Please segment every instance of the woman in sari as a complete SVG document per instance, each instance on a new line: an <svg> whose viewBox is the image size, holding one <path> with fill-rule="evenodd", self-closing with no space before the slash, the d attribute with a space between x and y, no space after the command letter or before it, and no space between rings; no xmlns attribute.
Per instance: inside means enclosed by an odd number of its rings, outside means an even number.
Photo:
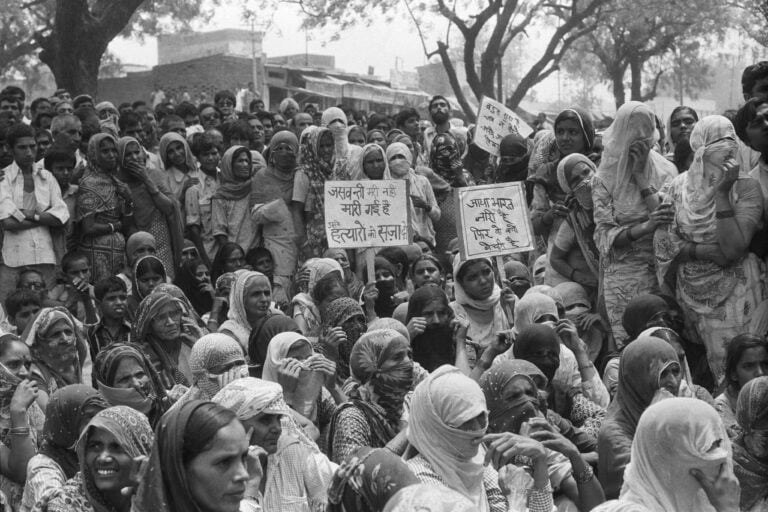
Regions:
<svg viewBox="0 0 768 512"><path fill-rule="evenodd" d="M183 262L179 268L174 282L181 290L188 299L192 307L198 316L203 316L210 312L212 307L215 296L215 291L211 279L211 272L202 259L195 258Z"/></svg>
<svg viewBox="0 0 768 512"><path fill-rule="evenodd" d="M365 314L358 301L349 297L339 297L328 304L323 313L322 340L318 345L318 350L337 363L337 377L343 381L350 377L350 356L353 346L368 329L368 325ZM334 341L328 344L327 341Z"/></svg>
<svg viewBox="0 0 768 512"><path fill-rule="evenodd" d="M141 481L134 497L131 510L135 512L238 512L245 497L247 485L253 476L249 472L249 445L245 429L233 411L215 403L194 400L164 415L155 432L155 437L145 476ZM258 510L250 499L246 501L244 510Z"/></svg>
<svg viewBox="0 0 768 512"><path fill-rule="evenodd" d="M386 136L384 131L379 129L372 129L367 132L365 140L367 144L375 144L379 146L384 150L386 149Z"/></svg>
<svg viewBox="0 0 768 512"><path fill-rule="evenodd" d="M34 320L25 330L24 341L29 346L33 361L31 369L31 378L38 383L41 405L47 404L47 397L56 390L70 384L90 383L90 358L85 340L75 320L67 309L62 307L43 308ZM85 374L84 369L89 370Z"/></svg>
<svg viewBox="0 0 768 512"><path fill-rule="evenodd" d="M672 290L683 309L688 324L693 326L698 337L705 345L710 368L718 383L723 379L726 345L735 335L748 331L752 311L763 301L763 289L759 259L748 249L763 213L763 200L758 181L740 174L736 157L738 150L737 136L731 122L721 116L708 116L696 124L690 136L690 144L695 153L693 163L688 171L675 178L662 189L665 199L676 204L674 221L665 229L658 230L654 242L658 280Z"/></svg>
<svg viewBox="0 0 768 512"><path fill-rule="evenodd" d="M312 295L317 284L320 280L332 273L337 273L341 281L343 273L341 265L335 260L330 258L311 258L303 264L296 278L295 285L298 291L292 299L290 312L292 317L299 326L302 333L309 338L316 340L320 336L322 324L321 312Z"/></svg>
<svg viewBox="0 0 768 512"><path fill-rule="evenodd" d="M741 432L733 441L733 452L734 472L739 481L741 488L741 510L748 512L757 512L766 510L768 506L768 447L766 443L766 433L768 429L768 377L758 377L748 382L739 393L737 404L737 419Z"/></svg>
<svg viewBox="0 0 768 512"><path fill-rule="evenodd" d="M132 281L131 292L128 297L127 302L127 306L130 314L134 317L139 304L145 298L154 291L156 287L167 281L167 272L161 260L152 254L140 258L135 263L132 270Z"/></svg>
<svg viewBox="0 0 768 512"><path fill-rule="evenodd" d="M94 378L97 388L101 394L111 406L127 406L137 410L148 417L150 424L154 426L171 405L171 400L167 395L161 381L150 360L135 344L113 343L105 348L98 354L94 363Z"/></svg>
<svg viewBox="0 0 768 512"><path fill-rule="evenodd" d="M43 441L39 452L30 461L27 467L26 481L20 511L30 512L38 501L65 484L67 480L74 477L78 470L78 459L74 448L82 430L89 420L99 412L110 406L97 391L90 386L78 384L64 387L52 394L46 408L46 415L43 433Z"/></svg>
<svg viewBox="0 0 768 512"><path fill-rule="evenodd" d="M595 225L592 214L593 208L591 183L596 170L592 161L584 155L576 153L563 158L557 166L557 177L559 185L565 194L565 203L569 208L569 212L557 230L552 241L553 245L549 261L556 274L547 275L546 283L555 286L563 282L572 281L588 288L591 297L596 297L599 273L599 255L594 240Z"/></svg>
<svg viewBox="0 0 768 512"><path fill-rule="evenodd" d="M261 378L270 343L273 338L279 334L285 332L291 332L300 333L299 327L292 318L282 315L273 315L263 322L259 328L252 331L249 341L248 355L249 357L251 374L257 378Z"/></svg>
<svg viewBox="0 0 768 512"><path fill-rule="evenodd" d="M161 137L158 152L165 170L166 176L164 181L174 198L179 204L183 205L186 191L192 184L191 179L199 179L200 173L197 168L195 158L187 141L183 136L175 132L168 132Z"/></svg>
<svg viewBox="0 0 768 512"><path fill-rule="evenodd" d="M612 499L618 497L624 478L625 469L630 459L630 450L640 416L658 395L676 397L679 391L681 369L676 351L670 344L660 338L644 337L633 342L625 349L620 362L618 391L608 410L598 437L598 474L607 498Z"/></svg>
<svg viewBox="0 0 768 512"><path fill-rule="evenodd" d="M403 336L392 330L377 330L366 333L355 343L350 356L351 375L359 384L348 393L349 401L339 406L331 423L328 435L329 442L328 455L334 462L341 462L364 445L376 448L384 447L404 428L404 400L413 383L414 364L410 356L410 346Z"/></svg>
<svg viewBox="0 0 768 512"><path fill-rule="evenodd" d="M712 512L734 511L739 510L739 484L734 476L730 461L731 455L730 443L720 420L712 407L696 399L684 398L669 398L647 408L640 418L631 450L631 461L626 469L624 485L618 501L611 501L595 508L594 512Z"/></svg>
<svg viewBox="0 0 768 512"><path fill-rule="evenodd" d="M259 488L254 489L252 494L260 504L264 512L303 512L325 510L328 488L336 466L299 432L291 419L291 413L284 400L281 387L274 383L252 378L245 378L229 384L213 398L214 402L234 412L241 423L252 433L248 445L261 447L268 455L261 459L262 475Z"/></svg>
<svg viewBox="0 0 768 512"><path fill-rule="evenodd" d="M138 231L129 236L126 242L126 265L121 273L115 275L125 283L128 295L131 296L133 292L133 270L137 261L143 257L149 255L157 255L157 245L154 236L149 233L142 231Z"/></svg>
<svg viewBox="0 0 768 512"><path fill-rule="evenodd" d="M251 203L250 199L253 170L250 150L243 146L232 146L224 154L220 163L220 183L212 198L212 231L218 246L221 247L228 242L235 242L246 251L254 245L257 231L251 215Z"/></svg>
<svg viewBox="0 0 768 512"><path fill-rule="evenodd" d="M184 332L190 336L194 341L209 333L205 323L195 310L190 301L184 293L178 286L168 283L161 283L154 288L152 293L166 293L175 299L179 301L182 307L182 328Z"/></svg>
<svg viewBox="0 0 768 512"><path fill-rule="evenodd" d="M627 102L618 109L616 118L603 137L605 148L598 171L592 181L592 193L594 204L595 233L594 238L600 254L601 273L599 294L603 296L608 317L616 343L620 347L626 335L621 324L625 307L632 298L643 293L653 293L659 289L654 262L653 234L657 227L667 225L673 220L674 212L671 204L663 204L657 191L678 174L673 164L651 149L657 139L654 115L646 105L638 102Z"/></svg>
<svg viewBox="0 0 768 512"><path fill-rule="evenodd" d="M132 408L123 406L115 406L104 410L95 415L85 427L77 443L77 453L79 461L79 472L60 489L45 497L36 504L36 509L54 512L129 512L131 507L131 496L121 492L123 488L133 487L132 472L135 458L149 455L154 437L151 427L145 416ZM115 474L103 474L105 468Z"/></svg>
<svg viewBox="0 0 768 512"><path fill-rule="evenodd" d="M188 362L194 340L182 330L182 308L180 302L167 293L152 293L142 300L137 310L131 334L131 338L147 356L160 377L163 387L170 392L171 397L178 397L189 387L193 379Z"/></svg>
<svg viewBox="0 0 768 512"><path fill-rule="evenodd" d="M227 273L232 273L245 268L246 263L245 256L245 252L241 246L233 242L227 242L217 252L212 263L211 274L211 281L218 282L219 277Z"/></svg>
<svg viewBox="0 0 768 512"><path fill-rule="evenodd" d="M183 230L180 221L180 210L165 182L165 178L158 169L146 167L144 150L134 137L123 137L118 140L118 160L120 168L118 176L129 188L133 200L134 210L133 222L136 229L149 233L154 237L158 250L157 254L173 278L173 271L178 265L181 251Z"/></svg>
<svg viewBox="0 0 768 512"><path fill-rule="evenodd" d="M118 153L117 140L110 135L99 133L90 138L88 145L88 168L79 183L76 206L77 219L80 223L80 238L78 249L88 255L91 266L91 275L93 283L121 272L125 264L125 235L130 234L133 229L134 208L129 188L117 178L118 164Z"/></svg>
<svg viewBox="0 0 768 512"><path fill-rule="evenodd" d="M228 335L239 343L244 353L247 351L251 332L258 329L272 314L281 314L270 309L271 297L271 288L268 277L258 272L248 271L240 271L229 295L229 305L228 320L221 325L219 332Z"/></svg>
<svg viewBox="0 0 768 512"><path fill-rule="evenodd" d="M305 242L300 249L299 261L304 261L310 258L319 258L328 247L325 230L324 187L326 181L346 180L350 179L345 159L337 159L334 149L334 136L328 128L322 127L313 131L309 136L307 145L295 177L292 208L299 212L295 217L301 220L301 225L304 229Z"/></svg>
<svg viewBox="0 0 768 512"><path fill-rule="evenodd" d="M389 168L388 161L386 157L386 151L381 145L373 143L367 143L352 164L351 173L351 180L385 180L392 179Z"/></svg>
<svg viewBox="0 0 768 512"><path fill-rule="evenodd" d="M173 408L179 407L188 401L197 400L207 401L212 399L214 395L231 382L248 376L248 368L245 355L239 343L229 336L219 333L214 333L203 336L194 343L189 358L189 365L192 375L192 384L188 391L174 404Z"/></svg>
<svg viewBox="0 0 768 512"><path fill-rule="evenodd" d="M43 411L37 403L38 395L37 384L30 379L32 361L29 348L13 334L0 335L0 491L6 495L16 510L21 500L28 461L37 453L38 442L41 438L45 419Z"/></svg>

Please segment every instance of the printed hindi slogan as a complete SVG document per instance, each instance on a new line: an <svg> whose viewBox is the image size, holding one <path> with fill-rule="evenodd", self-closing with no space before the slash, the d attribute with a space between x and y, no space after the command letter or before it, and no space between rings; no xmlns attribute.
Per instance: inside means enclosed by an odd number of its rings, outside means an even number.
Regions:
<svg viewBox="0 0 768 512"><path fill-rule="evenodd" d="M474 139L474 143L494 156L499 156L500 143L502 138L512 133L517 133L523 137L528 137L534 130L511 110L501 103L484 97L481 103L478 113Z"/></svg>
<svg viewBox="0 0 768 512"><path fill-rule="evenodd" d="M525 188L521 182L499 184L460 188L454 190L456 203L458 211L457 224L462 259L499 256L506 254L529 251L534 248L534 238L525 196Z"/></svg>
<svg viewBox="0 0 768 512"><path fill-rule="evenodd" d="M364 180L359 181L330 181L325 183L325 222L329 248L364 248L409 245L411 239L408 200L408 182L404 180Z"/></svg>

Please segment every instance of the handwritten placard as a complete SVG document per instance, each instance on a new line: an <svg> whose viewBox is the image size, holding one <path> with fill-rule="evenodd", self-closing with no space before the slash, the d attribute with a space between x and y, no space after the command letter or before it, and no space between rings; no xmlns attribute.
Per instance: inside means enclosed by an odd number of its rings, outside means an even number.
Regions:
<svg viewBox="0 0 768 512"><path fill-rule="evenodd" d="M409 245L412 239L410 225L408 201L408 182L404 180L361 180L359 181L328 181L325 185L325 221L328 244L330 248L359 248Z"/></svg>
<svg viewBox="0 0 768 512"><path fill-rule="evenodd" d="M498 256L506 254L530 251L534 248L534 239L525 194L525 188L521 182L508 183L460 188L454 189L455 199L458 211L457 224L462 259Z"/></svg>
<svg viewBox="0 0 768 512"><path fill-rule="evenodd" d="M497 101L484 97L480 106L477 118L477 125L475 131L474 143L494 156L498 156L501 138L512 133L517 133L523 137L528 137L534 130L511 110Z"/></svg>

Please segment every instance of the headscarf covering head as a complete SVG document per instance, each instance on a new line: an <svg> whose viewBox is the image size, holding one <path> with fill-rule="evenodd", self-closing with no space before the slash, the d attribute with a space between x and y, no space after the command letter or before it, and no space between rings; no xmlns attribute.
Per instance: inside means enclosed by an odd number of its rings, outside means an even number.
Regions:
<svg viewBox="0 0 768 512"><path fill-rule="evenodd" d="M139 278L149 271L160 272L161 282L165 282L167 278L167 273L164 265L161 259L152 254L148 254L135 261L132 270L132 294L136 296L138 299L142 299L146 297L142 292L138 284ZM145 267L142 272L139 268L140 266Z"/></svg>
<svg viewBox="0 0 768 512"><path fill-rule="evenodd" d="M353 346L350 354L349 363L351 375L363 385L369 385L377 397L377 403L385 410L386 416L390 422L397 422L402 415L403 409L403 400L413 384L413 362L410 358L410 347L406 339L396 331L388 329L369 331L362 335Z"/></svg>
<svg viewBox="0 0 768 512"><path fill-rule="evenodd" d="M544 282L547 264L548 259L546 254L541 254L535 261L533 267L533 285L542 285Z"/></svg>
<svg viewBox="0 0 768 512"><path fill-rule="evenodd" d="M327 127L331 124L336 121L341 121L346 127L347 121L347 117L345 113L340 108L336 107L331 107L324 110L321 117L321 126Z"/></svg>
<svg viewBox="0 0 768 512"><path fill-rule="evenodd" d="M591 303L588 292L581 284L570 281L561 283L555 286L554 289L563 299L563 304L568 318L573 318L583 313L591 311Z"/></svg>
<svg viewBox="0 0 768 512"><path fill-rule="evenodd" d="M526 139L517 133L512 133L503 137L500 142L499 151L501 157L515 157L520 158L526 156L530 150Z"/></svg>
<svg viewBox="0 0 768 512"><path fill-rule="evenodd" d="M582 164L587 165L591 170L593 174L597 171L594 162L584 155L580 153L573 153L560 160L557 167L557 177L558 183L564 192L569 193L577 193L575 192L579 187L579 185L572 189L570 183L573 171L575 170L577 165Z"/></svg>
<svg viewBox="0 0 768 512"><path fill-rule="evenodd" d="M74 384L57 389L50 397L45 412L45 421L43 433L43 443L39 452L53 459L62 469L68 478L72 478L78 470L78 460L74 449L80 434L81 427L97 413L110 406L99 393L91 386L80 384Z"/></svg>
<svg viewBox="0 0 768 512"><path fill-rule="evenodd" d="M416 317L423 317L425 308L431 307L431 312L442 312L446 321L439 323L429 322L423 332L415 336L411 341L414 360L420 364L426 371L431 371L445 364L453 364L456 359L456 351L451 321L454 317L454 311L450 306L448 297L439 286L429 283L417 289L408 301L407 322Z"/></svg>
<svg viewBox="0 0 768 512"><path fill-rule="evenodd" d="M406 340L410 342L410 335L405 324L393 318L389 317L390 318L377 318L370 322L368 326L367 332L375 330L386 329L394 330L404 337Z"/></svg>
<svg viewBox="0 0 768 512"><path fill-rule="evenodd" d="M486 498L483 480L484 465L479 457L477 440L487 432L487 410L484 394L477 383L452 366L444 365L433 372L415 388L411 403L411 414L407 430L408 441L429 463L435 472L448 487L459 492L470 499L478 509L483 509L483 503ZM473 429L461 428L465 423L481 416L480 426Z"/></svg>
<svg viewBox="0 0 768 512"><path fill-rule="evenodd" d="M144 339L152 334L151 330L153 320L161 309L168 305L175 305L181 313L182 310L181 303L169 294L162 292L150 294L142 300L137 309L135 315L135 319L132 328L131 339L137 342Z"/></svg>
<svg viewBox="0 0 768 512"><path fill-rule="evenodd" d="M494 278L491 294L487 298L479 299L470 297L466 292L462 283L469 266L484 262L494 273L493 266L489 260L485 258L478 258L466 260L457 257L454 261L453 276L454 274L454 294L456 303L463 305L468 305L477 309L486 310L492 309L498 304L501 297L501 289Z"/></svg>
<svg viewBox="0 0 768 512"><path fill-rule="evenodd" d="M493 366L483 374L480 380L480 385L484 393L489 412L489 430L496 433L505 432L519 433L521 425L529 419L538 415L538 387L534 379L535 375L540 382L546 382L546 378L539 368L529 361L517 359L508 359ZM511 399L505 395L505 390L509 384L516 380L527 382L532 390L531 394L524 393Z"/></svg>
<svg viewBox="0 0 768 512"><path fill-rule="evenodd" d="M364 180L371 179L365 174L364 164L366 157L370 154L375 152L381 155L384 162L384 170L381 180L387 180L392 179L391 173L389 167L389 163L385 149L378 144L374 143L366 143L358 153L356 158L353 160L351 169L351 179L356 180Z"/></svg>
<svg viewBox="0 0 768 512"><path fill-rule="evenodd" d="M250 419L259 414L272 414L284 416L290 414L288 406L284 401L282 387L276 383L250 377L246 377L228 384L213 397L213 401L233 411L239 419L244 420Z"/></svg>
<svg viewBox="0 0 768 512"><path fill-rule="evenodd" d="M247 349L252 328L248 320L248 315L245 306L245 301L248 289L258 283L265 284L271 292L271 284L268 277L259 272L242 270L235 273L237 277L231 289L229 297L229 302L228 321L223 324L222 328L227 329L235 335L243 350Z"/></svg>
<svg viewBox="0 0 768 512"><path fill-rule="evenodd" d="M627 305L622 318L622 324L628 336L628 340L634 340L641 332L647 328L649 322L657 315L669 311L669 306L661 297L651 294L642 294L631 299Z"/></svg>
<svg viewBox="0 0 768 512"><path fill-rule="evenodd" d="M628 428L633 432L643 412L651 403L657 390L659 390L661 372L672 362L680 364L676 351L667 341L654 337L640 337L625 348L620 359L617 394L608 411L609 415L620 410L626 421Z"/></svg>
<svg viewBox="0 0 768 512"><path fill-rule="evenodd" d="M329 258L311 258L304 263L302 269L309 271L309 277L307 285L307 293L311 294L315 287L318 281L330 273L336 271L338 272L341 278L344 274L342 267L335 259Z"/></svg>
<svg viewBox="0 0 768 512"><path fill-rule="evenodd" d="M766 446L764 434L760 435L764 429L758 428L758 424L764 427L768 413L768 377L758 377L749 381L741 390L737 399L736 418L742 431L734 441L733 448L734 471L739 481L741 488L741 510L753 510L755 504L768 497L768 446Z"/></svg>
<svg viewBox="0 0 768 512"><path fill-rule="evenodd" d="M711 479L715 479L723 464L730 465L730 443L721 419L713 407L700 400L691 398L668 398L648 407L639 420L632 444L630 462L625 471L621 499L643 505L648 510L659 510L685 512L715 511L699 483L691 474L690 470L695 468Z"/></svg>
<svg viewBox="0 0 768 512"><path fill-rule="evenodd" d="M220 182L212 199L219 199L231 201L238 201L247 198L251 192L251 183L253 175L252 159L250 150L246 147L237 145L229 148L222 157L219 165L220 171ZM243 179L236 175L234 169L236 159L242 154L247 155L249 166L249 175L247 179Z"/></svg>
<svg viewBox="0 0 768 512"><path fill-rule="evenodd" d="M595 131L591 116L585 111L576 107L571 107L560 112L554 122L555 134L557 131L558 124L567 120L572 120L578 123L579 126L584 139L584 145L583 154L587 154L590 153L594 144L595 136Z"/></svg>
<svg viewBox="0 0 768 512"><path fill-rule="evenodd" d="M210 400L221 388L232 380L248 376L248 369L245 363L245 356L239 343L228 335L219 333L212 333L204 336L195 342L191 350L189 358L189 365L194 380L193 385L200 391L196 399ZM212 378L213 370L223 367L228 368L226 372L216 375L216 379Z"/></svg>
<svg viewBox="0 0 768 512"><path fill-rule="evenodd" d="M97 355L94 365L94 373L99 391L112 406L125 405L130 406L146 414L150 412L153 402L164 399L166 395L163 385L147 356L136 346L131 344L113 343L102 349ZM118 389L115 380L117 371L121 363L127 359L132 359L141 367L149 379L150 389L148 396L132 388L128 389Z"/></svg>
<svg viewBox="0 0 768 512"><path fill-rule="evenodd" d="M289 130L283 130L273 134L268 147L264 150L264 158L268 163L273 164L274 152L274 148L281 144L288 144L293 151L296 158L299 156L299 141L295 134Z"/></svg>
<svg viewBox="0 0 768 512"><path fill-rule="evenodd" d="M520 330L512 348L515 359L523 359L536 365L550 382L554 377L556 372L560 365L560 340L555 330L551 327L547 325L533 324Z"/></svg>
<svg viewBox="0 0 768 512"><path fill-rule="evenodd" d="M412 153L406 145L400 142L394 142L389 144L386 150L386 158L390 168L390 172L394 177L401 178L405 177L411 169L411 163L413 159ZM392 160L397 156L403 157L402 158L394 161Z"/></svg>
<svg viewBox="0 0 768 512"><path fill-rule="evenodd" d="M399 491L389 500L382 512L477 512L476 505L459 492L437 484L414 484Z"/></svg>
<svg viewBox="0 0 768 512"><path fill-rule="evenodd" d="M312 345L309 340L300 333L296 332L282 332L273 337L269 343L262 374L262 379L273 382L279 383L279 370L291 349L298 345L304 345L312 349Z"/></svg>
<svg viewBox="0 0 768 512"><path fill-rule="evenodd" d="M429 157L430 167L436 174L449 183L455 186L458 182L457 175L461 174L463 168L462 157L463 151L459 142L450 132L445 132L437 135L433 139Z"/></svg>
<svg viewBox="0 0 768 512"><path fill-rule="evenodd" d="M515 303L514 315L516 328L519 332L524 329L536 324L545 316L551 316L557 321L558 315L557 305L554 300L547 296L540 293L527 293Z"/></svg>
<svg viewBox="0 0 768 512"><path fill-rule="evenodd" d="M119 138L117 143L118 155L118 165L122 167L125 165L125 159L126 153L130 144L136 144L141 151L141 145L137 139L133 137L125 136Z"/></svg>
<svg viewBox="0 0 768 512"><path fill-rule="evenodd" d="M187 141L183 136L175 132L168 132L161 137L159 144L159 155L164 166L167 169L173 165L168 160L167 153L170 145L175 142L178 142L182 144L185 154L185 160L188 171L196 170L195 158Z"/></svg>
<svg viewBox="0 0 768 512"><path fill-rule="evenodd" d="M343 510L361 512L376 512L381 511L394 495L400 490L412 485L418 484L418 479L403 460L388 449L380 448L362 447L355 451L348 461L353 457L359 459L356 466L357 470L348 472L346 478L339 478L334 480L328 492L329 512L339 512Z"/></svg>
<svg viewBox="0 0 768 512"><path fill-rule="evenodd" d="M97 133L92 135L88 142L87 154L90 165L94 167L99 167L98 162L100 158L99 153L102 142L107 140L112 142L117 150L118 142L116 137L107 133Z"/></svg>

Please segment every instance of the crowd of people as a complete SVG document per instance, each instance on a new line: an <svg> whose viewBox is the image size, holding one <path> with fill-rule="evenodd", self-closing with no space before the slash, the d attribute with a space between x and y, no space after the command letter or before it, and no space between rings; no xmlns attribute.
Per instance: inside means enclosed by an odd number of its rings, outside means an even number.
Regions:
<svg viewBox="0 0 768 512"><path fill-rule="evenodd" d="M597 132L589 112L573 106L538 124L532 136L506 135L494 157L474 143L474 127L457 122L448 98L433 96L425 120L411 107L389 115L299 104L287 97L273 113L257 98L241 113L231 92L220 91L211 103L114 104L61 90L28 103L23 90L10 86L0 91L0 303L0 510L7 512L237 512L595 511L695 512L768 512L768 87L768 62L759 62L742 73L744 103L739 109L705 117L682 105L663 121L643 102L624 103L607 129ZM378 248L370 270L364 250L329 249L325 231L324 183L328 180L408 180L412 245ZM537 248L497 259L462 259L456 228L454 188L514 181L524 186Z"/></svg>

